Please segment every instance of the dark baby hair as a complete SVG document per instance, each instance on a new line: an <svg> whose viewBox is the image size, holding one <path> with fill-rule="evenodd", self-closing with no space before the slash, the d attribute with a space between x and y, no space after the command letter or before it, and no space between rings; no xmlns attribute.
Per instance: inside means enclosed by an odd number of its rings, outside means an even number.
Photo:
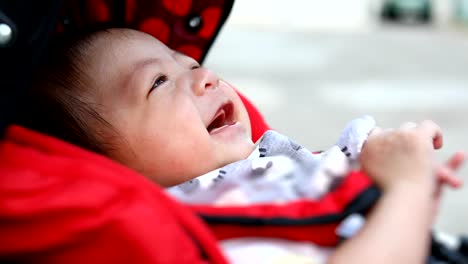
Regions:
<svg viewBox="0 0 468 264"><path fill-rule="evenodd" d="M24 126L59 138L89 150L103 154L110 148L102 142L107 142L102 139L114 129L96 110L98 106L85 101L81 95L85 94L88 87L92 85L91 76L83 70L86 66L86 61L89 57L89 51L94 40L107 32L101 30L67 36L52 37L49 43L43 61L33 79L31 87L23 106L17 119L17 123Z"/></svg>

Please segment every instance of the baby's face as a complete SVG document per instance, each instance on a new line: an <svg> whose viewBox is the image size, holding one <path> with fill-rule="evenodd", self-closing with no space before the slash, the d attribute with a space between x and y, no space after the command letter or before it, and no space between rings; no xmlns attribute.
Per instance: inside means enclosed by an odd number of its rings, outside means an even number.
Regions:
<svg viewBox="0 0 468 264"><path fill-rule="evenodd" d="M232 162L246 158L253 149L249 119L245 107L231 85L221 79L214 73L200 67L196 61L182 54L173 51L151 36L135 31L115 29L97 41L90 55L89 68L84 70L93 77L93 87L98 87L95 92L91 92L89 100L98 105L98 111L117 131L122 138L109 137L108 141L113 149L109 156L140 172L163 186L173 186Z"/></svg>

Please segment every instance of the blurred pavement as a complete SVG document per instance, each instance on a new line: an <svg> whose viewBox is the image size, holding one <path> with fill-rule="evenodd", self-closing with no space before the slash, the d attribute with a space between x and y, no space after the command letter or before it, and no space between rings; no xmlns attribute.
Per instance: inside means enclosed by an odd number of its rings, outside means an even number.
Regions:
<svg viewBox="0 0 468 264"><path fill-rule="evenodd" d="M438 157L441 161L457 150L468 150L468 32L452 26L408 26L382 25L368 17L361 19L359 24L349 27L346 19L329 27L323 27L324 23L298 27L295 23L275 20L275 14L282 14L286 18L281 6L264 11L258 21L253 19L255 12L248 7L261 7L264 0L237 0L230 19L224 28L209 55L205 65L236 86L258 105L271 126L293 138L313 150L326 149L334 143L347 121L364 114L372 114L381 127L394 127L405 121L419 121L432 118L443 128L445 135L445 146ZM461 191L446 191L436 229L453 234L468 233L468 186ZM314 5L320 1L290 0L296 5L303 3ZM468 165L461 173L468 182ZM349 21L354 21L356 14L350 14ZM297 16L297 20L308 21L303 17ZM329 12L333 12L332 6L328 6ZM279 5L279 1L268 2ZM364 13L369 15L370 8Z"/></svg>

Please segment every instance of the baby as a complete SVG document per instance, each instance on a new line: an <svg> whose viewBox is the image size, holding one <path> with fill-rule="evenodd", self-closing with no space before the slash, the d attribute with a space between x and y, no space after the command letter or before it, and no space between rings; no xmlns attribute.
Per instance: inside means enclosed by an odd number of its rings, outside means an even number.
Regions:
<svg viewBox="0 0 468 264"><path fill-rule="evenodd" d="M262 149L252 141L249 117L241 100L232 86L207 69L203 68L194 60L170 49L149 35L128 29L113 29L89 34L70 43L63 43L51 49L54 53L38 75L28 103L29 110L23 122L33 128L69 141L80 146L105 155L139 172L163 187L176 187L176 192L191 193L186 183L209 172L249 158L253 155L262 156ZM364 145L359 157L361 167L383 191L383 195L367 219L366 224L358 234L338 248L330 258L330 263L386 263L421 263L425 258L434 204L434 194L442 184L436 184L434 173L434 149L442 148L442 135L439 127L429 120L419 124L406 123L396 130L382 130L374 127L373 120L367 118L363 120L371 120L359 137L360 141L352 146ZM436 172L440 183L448 183L453 186L461 185L454 175L463 160L463 155L456 154ZM314 167L324 164L326 158L312 156ZM344 147L332 148L330 153L348 153ZM397 215L407 215L408 211L412 212L412 219L393 217ZM307 196L309 190L305 188L294 193ZM268 162L253 168L269 169ZM312 177L322 170L310 170ZM367 250L370 244L373 248L372 252ZM295 198L286 195L284 200ZM237 181L235 177L228 178Z"/></svg>

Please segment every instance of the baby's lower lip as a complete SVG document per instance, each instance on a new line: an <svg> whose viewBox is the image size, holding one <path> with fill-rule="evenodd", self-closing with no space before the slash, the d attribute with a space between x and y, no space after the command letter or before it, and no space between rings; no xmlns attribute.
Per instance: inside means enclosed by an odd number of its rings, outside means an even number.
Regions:
<svg viewBox="0 0 468 264"><path fill-rule="evenodd" d="M214 129L209 132L210 135L214 135L220 133L221 133L226 129L239 123L236 121L237 122L233 122L229 124Z"/></svg>

